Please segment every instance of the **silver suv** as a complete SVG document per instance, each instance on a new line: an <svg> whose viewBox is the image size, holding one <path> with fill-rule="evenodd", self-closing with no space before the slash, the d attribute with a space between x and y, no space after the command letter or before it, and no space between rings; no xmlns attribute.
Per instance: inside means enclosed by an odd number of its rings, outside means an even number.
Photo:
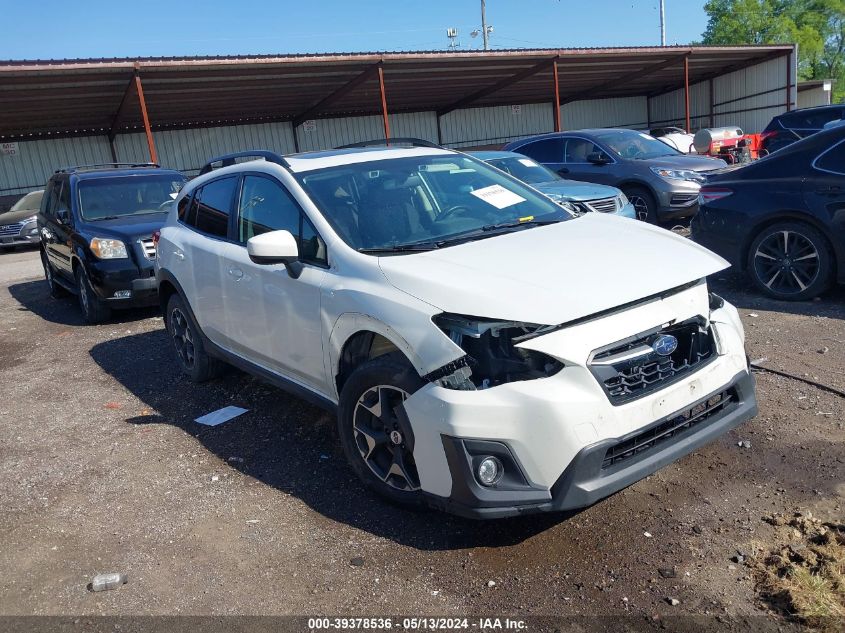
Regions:
<svg viewBox="0 0 845 633"><path fill-rule="evenodd" d="M698 211L698 192L707 172L725 167L726 163L720 159L684 154L647 134L633 130L608 128L548 134L526 138L509 143L504 149L525 155L543 164L566 178L614 186L622 190L636 210L638 219L654 223L692 216Z"/></svg>

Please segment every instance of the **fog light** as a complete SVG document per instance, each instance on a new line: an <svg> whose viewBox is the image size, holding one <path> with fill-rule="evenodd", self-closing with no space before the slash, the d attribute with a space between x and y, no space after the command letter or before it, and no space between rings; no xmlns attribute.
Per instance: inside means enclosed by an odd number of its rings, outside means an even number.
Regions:
<svg viewBox="0 0 845 633"><path fill-rule="evenodd" d="M486 486L491 486L498 482L503 472L503 467L501 462L497 457L489 456L484 458L478 463L477 472L477 476L480 482Z"/></svg>
<svg viewBox="0 0 845 633"><path fill-rule="evenodd" d="M133 295L131 290L119 290L114 293L113 297L117 299L124 299L129 298Z"/></svg>

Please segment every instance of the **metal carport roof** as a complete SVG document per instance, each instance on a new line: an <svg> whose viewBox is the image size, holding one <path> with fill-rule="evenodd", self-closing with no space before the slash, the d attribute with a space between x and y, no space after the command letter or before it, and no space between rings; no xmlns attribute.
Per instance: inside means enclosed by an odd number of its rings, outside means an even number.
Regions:
<svg viewBox="0 0 845 633"><path fill-rule="evenodd" d="M794 52L793 45L770 46L674 47L506 50L478 52L423 52L116 59L16 60L0 61L0 138L8 140L88 134L116 134L129 131L286 120L298 124L307 119L392 112L435 111L441 115L454 109L519 103L560 102L634 95L657 95ZM143 103L149 122L145 126Z"/></svg>

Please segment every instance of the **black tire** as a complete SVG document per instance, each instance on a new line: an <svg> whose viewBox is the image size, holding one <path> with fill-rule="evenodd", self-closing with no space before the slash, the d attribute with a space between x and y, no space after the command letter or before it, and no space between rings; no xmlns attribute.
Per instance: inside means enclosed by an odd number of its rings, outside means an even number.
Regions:
<svg viewBox="0 0 845 633"><path fill-rule="evenodd" d="M91 285L83 266L79 265L75 272L80 307L85 321L90 324L98 324L104 322L110 318L111 314L111 308L98 298Z"/></svg>
<svg viewBox="0 0 845 633"><path fill-rule="evenodd" d="M425 384L405 357L397 353L382 356L362 364L350 375L341 392L338 410L338 429L343 450L352 469L369 489L393 503L407 507L422 507L424 502L419 485L419 477L413 457L414 436L400 403Z"/></svg>
<svg viewBox="0 0 845 633"><path fill-rule="evenodd" d="M41 249L40 254L41 260L50 296L54 298L60 298L66 295L67 291L55 281L55 272L47 257L46 253Z"/></svg>
<svg viewBox="0 0 845 633"><path fill-rule="evenodd" d="M748 273L755 286L766 295L776 299L800 301L814 298L829 288L834 274L834 261L828 241L816 228L802 222L788 221L778 223L765 228L756 237L749 248L747 264Z"/></svg>
<svg viewBox="0 0 845 633"><path fill-rule="evenodd" d="M634 207L637 219L643 221L653 224L657 224L659 219L657 213L657 203L652 193L644 187L638 186L627 186L623 190L626 196Z"/></svg>
<svg viewBox="0 0 845 633"><path fill-rule="evenodd" d="M181 296L175 293L168 300L165 318L166 322L166 331L170 336L175 348L178 363L184 374L189 377L191 381L198 383L205 382L221 375L225 365L219 360L210 356L207 352L199 329Z"/></svg>

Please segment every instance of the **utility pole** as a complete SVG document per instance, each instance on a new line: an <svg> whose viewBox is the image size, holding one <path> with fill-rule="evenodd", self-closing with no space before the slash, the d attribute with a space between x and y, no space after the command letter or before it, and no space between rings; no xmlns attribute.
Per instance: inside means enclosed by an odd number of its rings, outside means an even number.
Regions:
<svg viewBox="0 0 845 633"><path fill-rule="evenodd" d="M485 0L481 0L481 18L482 26L483 42L483 46L484 50L488 50L489 45L488 38L488 34L486 22L485 4Z"/></svg>
<svg viewBox="0 0 845 633"><path fill-rule="evenodd" d="M665 0L660 0L659 6L660 16L660 36L661 46L666 47L665 18Z"/></svg>

